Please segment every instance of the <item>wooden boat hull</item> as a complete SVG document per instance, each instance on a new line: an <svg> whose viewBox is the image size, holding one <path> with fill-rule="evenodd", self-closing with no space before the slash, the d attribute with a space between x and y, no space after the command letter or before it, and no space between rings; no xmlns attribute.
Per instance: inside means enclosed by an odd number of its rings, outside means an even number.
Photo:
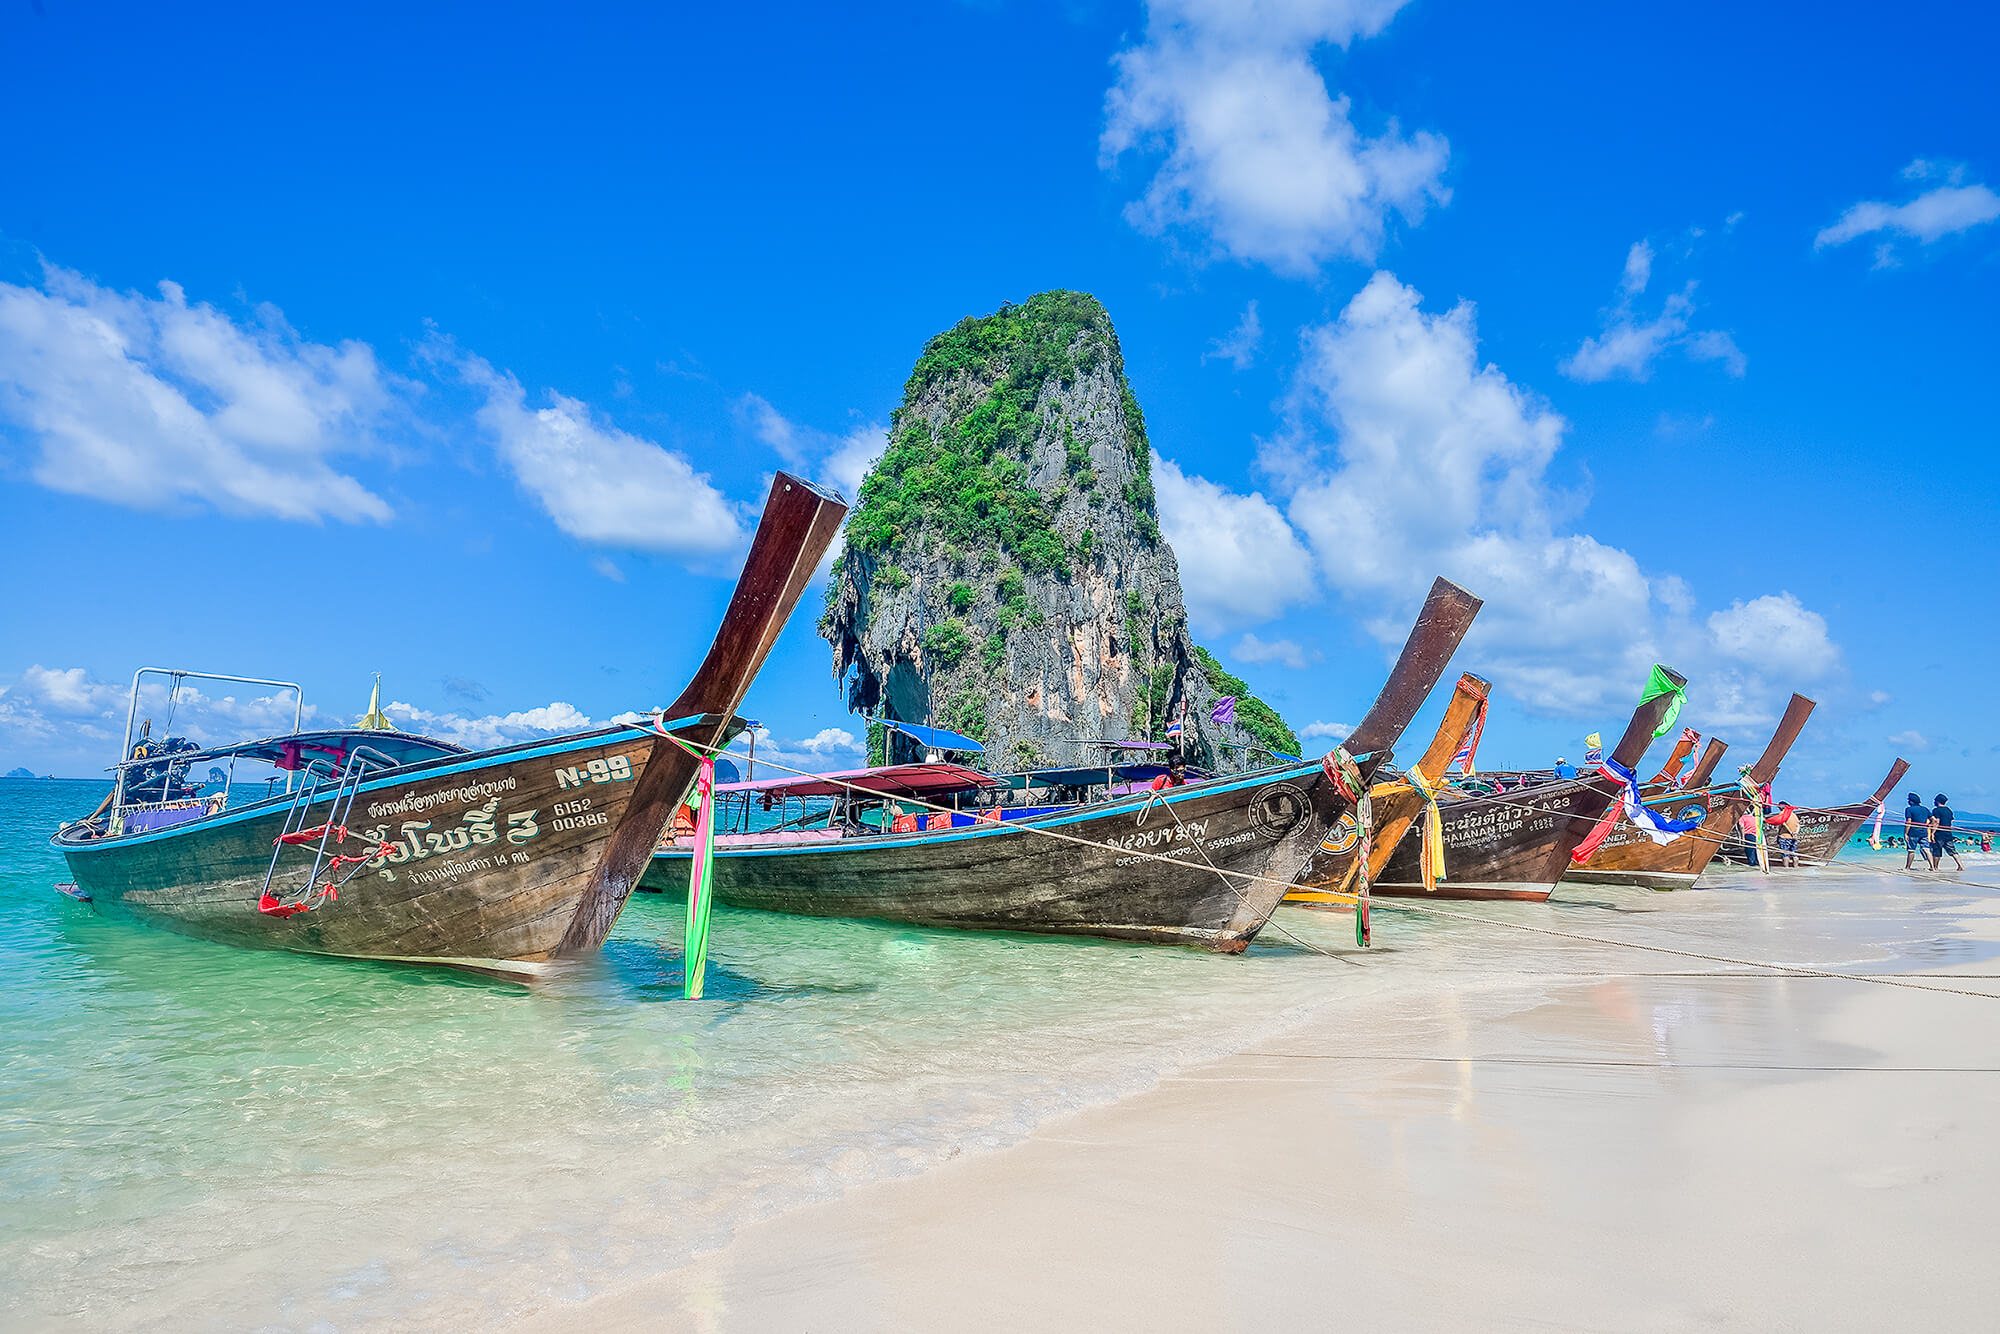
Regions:
<svg viewBox="0 0 2000 1334"><path fill-rule="evenodd" d="M1846 806L1799 812L1798 854L1802 864L1819 865L1832 861L1847 844L1857 830L1874 815L1875 803L1852 803Z"/></svg>
<svg viewBox="0 0 2000 1334"><path fill-rule="evenodd" d="M1331 756L1215 782L1141 795L1042 816L943 831L756 846L716 847L715 896L726 904L780 912L883 920L930 926L1102 937L1197 946L1238 953L1256 936L1349 804L1339 791ZM1382 763L1436 682L1479 609L1479 599L1441 577L1435 581L1388 679L1346 744L1365 782ZM691 852L675 848L661 851L648 880L664 889L686 886Z"/></svg>
<svg viewBox="0 0 2000 1334"><path fill-rule="evenodd" d="M481 756L468 764L458 756L402 769L361 785L350 814L349 851L379 839L397 850L362 866L326 906L294 917L275 917L258 911L276 838L284 826L291 799L282 796L155 834L65 845L58 839L75 881L99 910L222 944L356 958L433 963L511 977L534 977L554 958L657 747L669 744L639 729L622 727ZM299 885L314 866L313 847L285 846L269 883L279 890ZM331 793L308 814L307 825L323 823L332 804Z"/></svg>
<svg viewBox="0 0 2000 1334"><path fill-rule="evenodd" d="M1305 764L1041 818L898 836L877 836L765 847L717 847L714 874L715 897L730 906L813 916L872 919L924 926L1104 937L1239 952L1257 935L1329 824L1344 808L1317 764ZM657 854L641 888L685 891L691 853L670 848ZM1233 881L1218 870L1264 879Z"/></svg>
<svg viewBox="0 0 2000 1334"><path fill-rule="evenodd" d="M1699 827L1666 844L1654 843L1624 819L1584 866L1571 868L1565 879L1586 884L1629 884L1664 890L1691 887L1719 853L1747 808L1743 798L1731 793L1673 792L1664 781L1667 770L1645 792L1646 806L1674 820L1700 819ZM1794 692L1763 753L1750 768L1750 778L1759 785L1775 781L1783 761L1817 705L1815 701ZM1705 789L1727 745L1712 739L1689 783L1693 788ZM1686 758L1677 748L1676 758Z"/></svg>
<svg viewBox="0 0 2000 1334"><path fill-rule="evenodd" d="M1424 888L1417 842L1405 838L1384 870L1374 892L1391 897L1546 900L1571 867L1570 856L1616 797L1612 782L1599 776L1539 783L1493 794L1454 796L1440 803L1447 875L1431 891ZM1672 700L1665 694L1640 702L1610 755L1629 770L1642 759ZM1685 687L1685 679L1670 670L1667 674L1677 686Z"/></svg>
<svg viewBox="0 0 2000 1334"><path fill-rule="evenodd" d="M1602 783L1579 779L1508 791L1491 798L1467 797L1442 804L1446 875L1432 892L1423 887L1417 840L1405 838L1389 861L1372 892L1389 897L1429 897L1476 900L1497 899L1540 901L1548 899L1569 867L1569 857L1611 798Z"/></svg>
<svg viewBox="0 0 2000 1334"><path fill-rule="evenodd" d="M352 806L339 808L350 832L327 850L354 856L388 843L326 899L309 908L304 894L319 848L280 844L296 799L286 796L145 833L123 833L116 811L104 830L84 821L55 835L77 885L103 910L221 943L323 955L440 964L511 977L532 978L554 957L595 951L612 929L668 821L696 778L700 748L720 748L740 730L737 708L839 528L846 505L802 479L778 473L721 624L692 680L662 717L661 731L621 725L557 740L399 765L358 781ZM293 829L324 825L337 810L331 790L290 823ZM288 914L259 911L266 889L273 892Z"/></svg>

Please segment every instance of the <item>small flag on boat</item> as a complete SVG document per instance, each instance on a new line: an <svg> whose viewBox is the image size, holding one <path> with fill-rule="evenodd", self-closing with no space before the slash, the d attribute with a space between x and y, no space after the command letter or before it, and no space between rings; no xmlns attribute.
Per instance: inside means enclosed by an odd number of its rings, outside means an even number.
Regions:
<svg viewBox="0 0 2000 1334"><path fill-rule="evenodd" d="M1603 763L1602 741L1601 734L1594 731L1585 738L1586 752L1586 763L1594 765Z"/></svg>
<svg viewBox="0 0 2000 1334"><path fill-rule="evenodd" d="M1670 696L1670 702L1653 732L1655 738L1663 736L1672 728L1685 702L1686 694L1684 685L1677 685L1674 680L1662 666L1655 664L1647 685L1639 701L1642 706L1654 699L1663 696Z"/></svg>
<svg viewBox="0 0 2000 1334"><path fill-rule="evenodd" d="M1165 730L1165 737L1170 740L1179 740L1183 734L1183 726L1180 718L1175 718L1168 721Z"/></svg>
<svg viewBox="0 0 2000 1334"><path fill-rule="evenodd" d="M1696 759L1700 741L1700 735L1692 728L1683 728L1682 740L1688 748L1686 761L1680 771L1675 775L1674 784L1679 789L1687 789L1699 767Z"/></svg>
<svg viewBox="0 0 2000 1334"><path fill-rule="evenodd" d="M358 728L369 730L394 730L394 723L380 710L380 674L376 673L369 710L358 722Z"/></svg>
<svg viewBox="0 0 2000 1334"><path fill-rule="evenodd" d="M1226 726L1235 725L1235 716L1236 696L1222 697L1211 709L1210 714L1212 721L1219 725Z"/></svg>

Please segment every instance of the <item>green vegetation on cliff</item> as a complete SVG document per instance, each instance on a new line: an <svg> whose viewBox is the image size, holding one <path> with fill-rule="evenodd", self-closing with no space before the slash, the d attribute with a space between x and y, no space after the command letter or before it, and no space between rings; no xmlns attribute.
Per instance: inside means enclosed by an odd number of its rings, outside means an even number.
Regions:
<svg viewBox="0 0 2000 1334"><path fill-rule="evenodd" d="M1221 695L1234 695L1236 699L1235 713L1237 723L1263 746L1273 751L1294 755L1302 753L1298 738L1271 707L1251 693L1243 680L1227 672L1205 648L1195 644L1194 654L1215 690Z"/></svg>
<svg viewBox="0 0 2000 1334"><path fill-rule="evenodd" d="M904 403L893 419L889 447L862 484L857 505L847 522L847 545L877 556L892 551L906 534L921 528L939 532L947 543L962 550L1003 550L1031 573L1053 573L1065 579L1092 555L1089 542L1072 550L1052 525L1052 500L1030 485L1023 460L1037 433L1035 407L1046 383L1068 384L1106 358L1121 367L1115 335L1102 305L1085 293L1055 291L959 324L930 340L906 385ZM1157 544L1158 529L1143 416L1120 376L1128 449L1137 475L1124 489L1145 541ZM989 388L985 398L940 431L906 414L928 391L956 376ZM1067 483L1090 493L1097 478L1066 422Z"/></svg>

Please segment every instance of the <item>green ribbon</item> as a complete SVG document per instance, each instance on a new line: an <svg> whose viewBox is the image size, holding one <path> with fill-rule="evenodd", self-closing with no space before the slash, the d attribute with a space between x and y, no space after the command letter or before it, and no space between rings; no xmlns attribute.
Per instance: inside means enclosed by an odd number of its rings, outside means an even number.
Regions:
<svg viewBox="0 0 2000 1334"><path fill-rule="evenodd" d="M1685 702L1685 686L1676 684L1663 666L1655 664L1640 701L1641 706L1663 695L1672 695L1672 701L1652 734L1655 739L1663 736L1672 729Z"/></svg>

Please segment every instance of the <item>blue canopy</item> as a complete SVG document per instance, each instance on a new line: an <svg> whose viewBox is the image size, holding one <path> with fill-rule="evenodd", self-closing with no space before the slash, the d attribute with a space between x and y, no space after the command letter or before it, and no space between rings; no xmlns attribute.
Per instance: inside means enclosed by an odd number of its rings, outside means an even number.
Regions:
<svg viewBox="0 0 2000 1334"><path fill-rule="evenodd" d="M908 735L922 745L931 749L975 753L984 753L984 746L979 742L955 732L887 719L879 719L885 726Z"/></svg>

